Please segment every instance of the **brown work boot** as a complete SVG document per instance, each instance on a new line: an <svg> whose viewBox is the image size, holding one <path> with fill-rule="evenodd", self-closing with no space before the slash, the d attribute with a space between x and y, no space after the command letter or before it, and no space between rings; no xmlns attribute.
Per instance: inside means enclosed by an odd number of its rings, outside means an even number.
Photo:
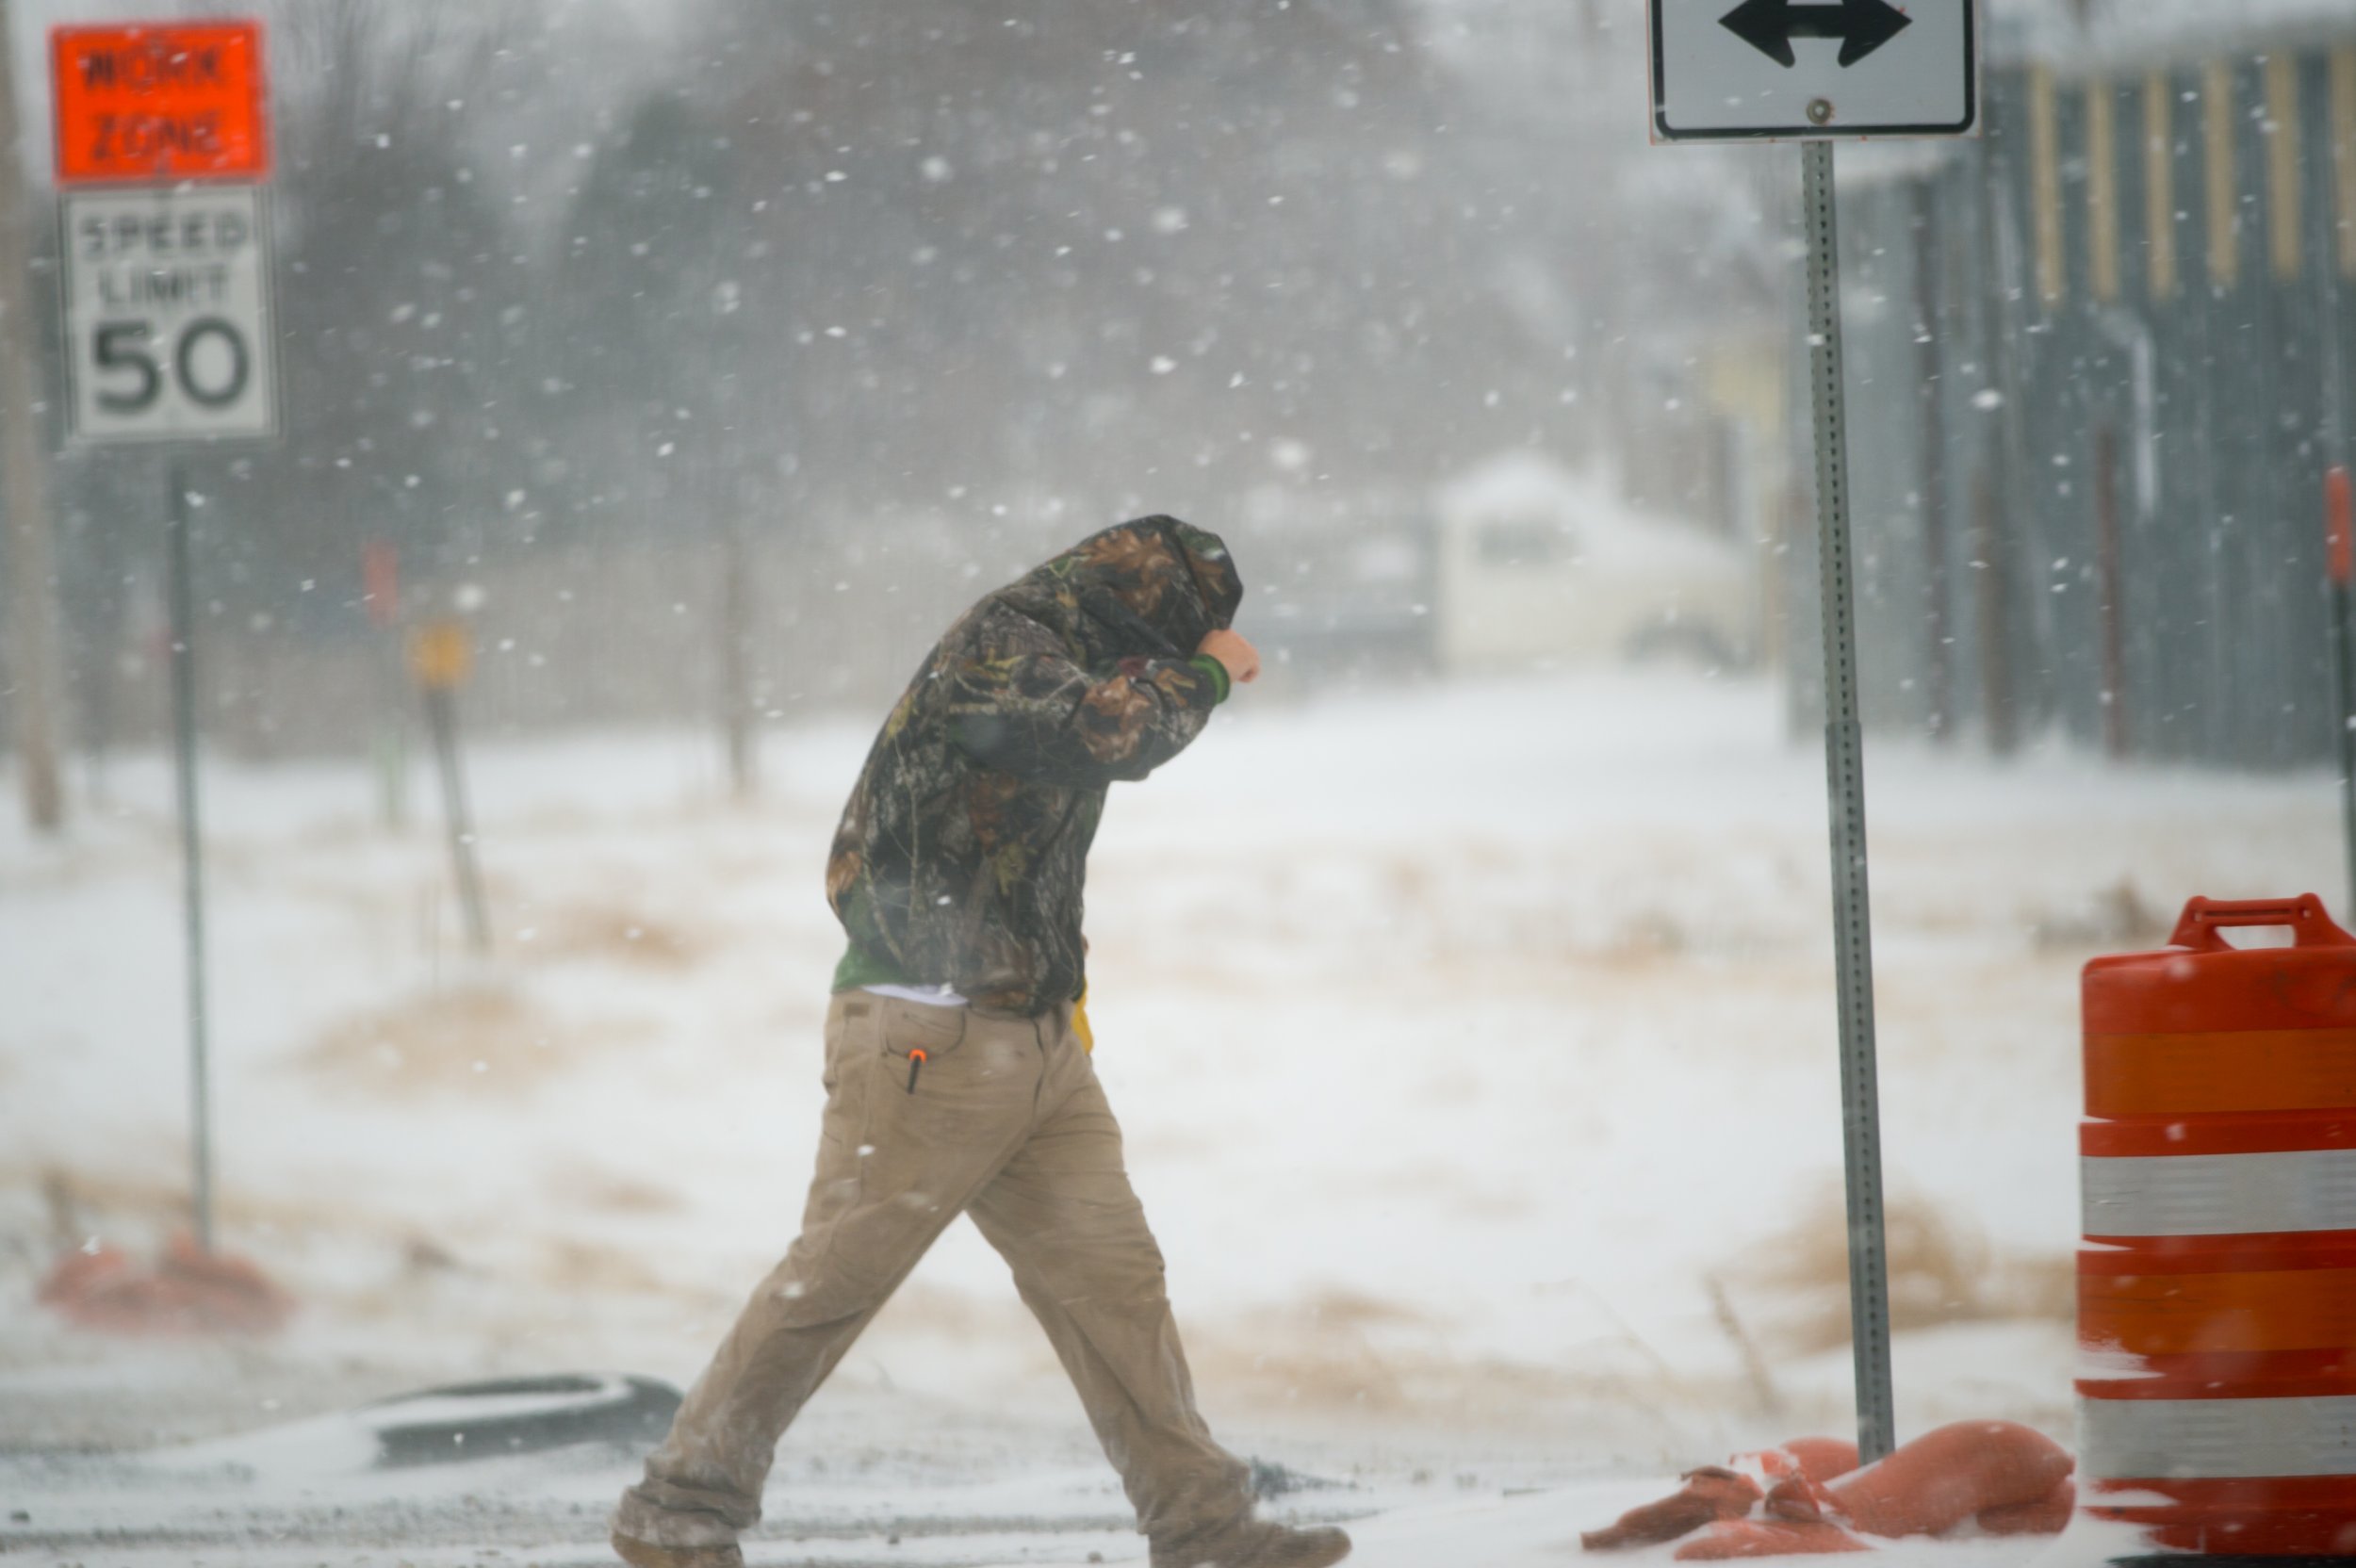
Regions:
<svg viewBox="0 0 2356 1568"><path fill-rule="evenodd" d="M738 1544L667 1547L641 1541L615 1531L611 1538L613 1548L623 1560L636 1568L744 1568L744 1561Z"/></svg>
<svg viewBox="0 0 2356 1568"><path fill-rule="evenodd" d="M1343 1530L1332 1527L1301 1529L1248 1518L1225 1527L1167 1544L1154 1544L1150 1554L1150 1568L1327 1568L1349 1555L1352 1543Z"/></svg>

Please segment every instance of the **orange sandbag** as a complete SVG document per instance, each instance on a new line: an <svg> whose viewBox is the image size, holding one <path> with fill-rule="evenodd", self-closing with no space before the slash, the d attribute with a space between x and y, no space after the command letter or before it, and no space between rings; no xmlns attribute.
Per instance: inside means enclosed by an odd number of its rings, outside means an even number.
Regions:
<svg viewBox="0 0 2356 1568"><path fill-rule="evenodd" d="M1823 1437L1805 1437L1789 1440L1777 1447L1753 1455L1770 1479L1782 1480L1796 1475L1821 1484L1856 1471L1860 1464L1857 1445L1850 1440Z"/></svg>
<svg viewBox="0 0 2356 1568"><path fill-rule="evenodd" d="M1591 1551L1617 1550L1675 1540L1714 1522L1742 1519L1764 1494L1756 1482L1731 1469L1707 1467L1685 1474L1682 1490L1670 1496L1628 1511L1612 1527L1580 1535L1582 1548Z"/></svg>
<svg viewBox="0 0 2356 1568"><path fill-rule="evenodd" d="M1761 1487L1737 1469L1711 1466L1686 1473L1680 1492L1629 1511L1609 1528L1581 1534L1581 1546L1590 1551L1616 1550L1674 1540L1711 1523L1742 1519L1764 1495ZM1805 1437L1791 1440L1775 1448L1736 1456L1735 1464L1751 1467L1774 1481L1797 1477L1821 1483L1857 1469L1858 1458L1856 1443L1835 1438Z"/></svg>
<svg viewBox="0 0 2356 1568"><path fill-rule="evenodd" d="M1915 1440L1878 1464L1857 1470L1857 1446L1836 1439L1800 1439L1746 1458L1775 1484L1765 1495L1765 1519L1745 1519L1759 1492L1755 1482L1733 1469L1697 1469L1685 1478L1685 1491L1628 1514L1611 1528L1580 1537L1589 1553L1652 1544L1702 1530L1677 1553L1681 1561L1714 1561L1734 1557L1800 1557L1816 1552L1865 1552L1858 1535L1940 1535L1970 1519L1993 1535L2053 1535L2069 1526L2077 1500L2070 1451L2037 1431L2006 1422L1958 1422Z"/></svg>
<svg viewBox="0 0 2356 1568"><path fill-rule="evenodd" d="M2073 1479L2064 1478L2044 1497L2030 1502L2001 1505L1981 1511L1975 1521L1985 1532L1994 1535L2057 1534L2067 1528L2075 1511L2076 1491Z"/></svg>
<svg viewBox="0 0 2356 1568"><path fill-rule="evenodd" d="M1857 1534L1889 1537L1940 1534L1971 1519L1990 1534L2058 1533L2069 1524L2074 1508L2073 1462L2066 1449L2031 1429L2005 1422L1965 1422L1935 1429L1869 1468L1857 1469L1856 1446L1837 1439L1799 1439L1742 1459L1774 1482L1763 1497L1765 1518L1746 1517L1760 1490L1748 1477L1728 1468L1692 1472L1678 1494L1631 1511L1613 1527L1580 1538L1590 1551L1653 1544L1697 1530L1702 1532L1675 1554L1684 1561L1868 1550Z"/></svg>
<svg viewBox="0 0 2356 1568"><path fill-rule="evenodd" d="M1674 1555L1677 1560L1713 1560L1741 1558L1869 1551L1867 1544L1829 1522L1775 1519L1740 1520L1711 1524L1700 1536L1679 1547Z"/></svg>
<svg viewBox="0 0 2356 1568"><path fill-rule="evenodd" d="M1890 1537L1941 1533L1988 1511L2047 1503L2075 1467L2070 1452L2043 1434L2011 1422L1952 1423L1906 1444L1877 1463L1824 1484L1808 1501L1807 1515L1824 1511L1866 1534ZM1792 1497L1770 1496L1769 1511L1786 1517L1804 1516L1796 1487Z"/></svg>
<svg viewBox="0 0 2356 1568"><path fill-rule="evenodd" d="M108 1245L95 1244L67 1253L59 1258L37 1289L36 1299L43 1305L65 1310L68 1304L104 1294L110 1286L131 1278L135 1270L127 1254Z"/></svg>
<svg viewBox="0 0 2356 1568"><path fill-rule="evenodd" d="M120 1250L102 1246L70 1252L58 1261L38 1289L37 1299L82 1328L129 1334L263 1333L279 1329L291 1314L293 1301L249 1261L203 1250L186 1233L171 1237L163 1261L153 1270L142 1270Z"/></svg>

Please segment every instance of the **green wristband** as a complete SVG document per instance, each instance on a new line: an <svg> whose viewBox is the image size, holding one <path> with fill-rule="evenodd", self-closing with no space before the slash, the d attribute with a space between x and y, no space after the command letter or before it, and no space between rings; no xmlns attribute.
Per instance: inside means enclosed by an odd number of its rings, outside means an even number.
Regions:
<svg viewBox="0 0 2356 1568"><path fill-rule="evenodd" d="M1223 703L1231 693L1231 678L1224 665L1216 658L1207 654L1199 654L1192 657L1188 662L1209 676L1216 689L1215 703Z"/></svg>

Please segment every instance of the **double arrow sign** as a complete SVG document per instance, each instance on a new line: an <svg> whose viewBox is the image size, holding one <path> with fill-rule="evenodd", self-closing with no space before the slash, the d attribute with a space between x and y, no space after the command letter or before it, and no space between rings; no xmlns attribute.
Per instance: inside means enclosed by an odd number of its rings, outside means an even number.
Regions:
<svg viewBox="0 0 2356 1568"><path fill-rule="evenodd" d="M1796 38L1838 39L1843 41L1838 63L1844 69L1867 57L1912 24L1912 19L1885 0L1838 0L1838 4L1795 4L1791 0L1745 0L1720 19L1722 25L1787 69L1797 65L1792 41Z"/></svg>

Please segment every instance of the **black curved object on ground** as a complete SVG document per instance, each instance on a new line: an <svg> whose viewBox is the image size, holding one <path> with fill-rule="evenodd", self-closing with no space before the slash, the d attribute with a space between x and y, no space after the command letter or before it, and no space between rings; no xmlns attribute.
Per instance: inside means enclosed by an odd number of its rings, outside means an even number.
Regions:
<svg viewBox="0 0 2356 1568"><path fill-rule="evenodd" d="M630 1447L660 1441L682 1399L679 1390L661 1380L622 1374L585 1373L503 1380L434 1389L370 1404L353 1413L378 1439L377 1468L455 1462L596 1443Z"/></svg>

